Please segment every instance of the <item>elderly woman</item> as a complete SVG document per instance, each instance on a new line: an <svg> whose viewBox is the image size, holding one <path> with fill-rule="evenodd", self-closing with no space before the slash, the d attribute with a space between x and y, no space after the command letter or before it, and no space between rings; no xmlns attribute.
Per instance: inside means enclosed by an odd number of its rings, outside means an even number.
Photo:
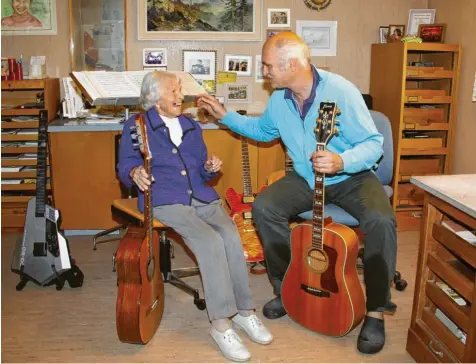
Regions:
<svg viewBox="0 0 476 364"><path fill-rule="evenodd" d="M232 323L245 331L253 341L262 344L269 344L274 338L255 314L249 284L247 270L239 234L236 227L221 204L221 200L214 189L206 184L220 170L222 163L215 155L208 158L200 125L191 119L180 114L183 98L180 79L175 74L167 72L151 72L145 76L142 84L141 99L143 104L149 144L152 156L152 184L143 166L143 159L139 151L133 150L129 129L133 124L133 117L125 123L120 145L118 169L121 181L128 187L135 185L139 188L139 209L143 212L144 204L143 191L152 187L153 216L179 233L196 257L201 273L208 313L212 326L211 335L226 358L236 361L247 361L251 355L232 327Z"/></svg>

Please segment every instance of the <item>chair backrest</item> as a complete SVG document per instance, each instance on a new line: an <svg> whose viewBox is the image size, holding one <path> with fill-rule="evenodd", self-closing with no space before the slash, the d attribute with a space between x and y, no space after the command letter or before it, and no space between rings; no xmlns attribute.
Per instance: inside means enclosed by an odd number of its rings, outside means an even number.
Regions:
<svg viewBox="0 0 476 364"><path fill-rule="evenodd" d="M389 185L392 179L393 175L394 160L393 141L391 125L389 119L383 114L377 111L370 110L371 115L373 119L377 129L383 136L384 140L383 145L383 154L382 158L378 162L378 167L376 171L376 175L383 185Z"/></svg>

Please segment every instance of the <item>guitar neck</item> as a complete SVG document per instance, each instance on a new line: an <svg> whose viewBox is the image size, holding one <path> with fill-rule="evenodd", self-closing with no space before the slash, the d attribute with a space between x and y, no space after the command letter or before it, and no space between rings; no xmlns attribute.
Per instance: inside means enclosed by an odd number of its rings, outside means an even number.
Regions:
<svg viewBox="0 0 476 364"><path fill-rule="evenodd" d="M39 115L38 138L37 155L36 186L36 194L35 217L45 217L45 207L47 199L46 187L47 165L47 150L48 138L47 134L48 118L48 114L46 110L41 110Z"/></svg>
<svg viewBox="0 0 476 364"><path fill-rule="evenodd" d="M152 205L152 194L151 190L153 185L149 185L148 189L144 191L144 228L148 236L151 237L152 235L153 218ZM150 158L145 158L144 163L144 167L148 175L152 178L151 169L151 162Z"/></svg>
<svg viewBox="0 0 476 364"><path fill-rule="evenodd" d="M242 137L241 136L242 156L242 165L243 183L243 187L244 197L253 197L253 194L251 180L250 165L249 156L248 143L246 138Z"/></svg>
<svg viewBox="0 0 476 364"><path fill-rule="evenodd" d="M285 154L285 173L286 175L294 170L293 166L293 162L288 153L287 151Z"/></svg>
<svg viewBox="0 0 476 364"><path fill-rule="evenodd" d="M313 224L312 245L314 248L322 250L323 248L324 214L324 210L325 174L315 171L315 187L313 205ZM317 151L325 149L323 145L318 145Z"/></svg>

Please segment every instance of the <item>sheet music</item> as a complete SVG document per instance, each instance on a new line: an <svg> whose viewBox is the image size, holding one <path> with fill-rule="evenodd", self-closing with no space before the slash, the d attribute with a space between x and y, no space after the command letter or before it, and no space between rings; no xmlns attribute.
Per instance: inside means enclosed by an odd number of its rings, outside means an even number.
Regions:
<svg viewBox="0 0 476 364"><path fill-rule="evenodd" d="M142 84L143 79L146 74L150 72L151 71L127 71L126 76L130 79L131 83L133 83L137 90L137 94L136 96L140 95Z"/></svg>
<svg viewBox="0 0 476 364"><path fill-rule="evenodd" d="M89 79L87 78L86 73L82 72L72 72L73 74L81 85L85 88L89 96L92 100L94 100L101 97L101 96L100 92L96 89L95 85L91 83Z"/></svg>
<svg viewBox="0 0 476 364"><path fill-rule="evenodd" d="M138 97L138 94L134 84L126 77L124 73L120 72L95 72L91 71L86 73L86 75L100 92L102 98L121 98L132 97L130 98Z"/></svg>

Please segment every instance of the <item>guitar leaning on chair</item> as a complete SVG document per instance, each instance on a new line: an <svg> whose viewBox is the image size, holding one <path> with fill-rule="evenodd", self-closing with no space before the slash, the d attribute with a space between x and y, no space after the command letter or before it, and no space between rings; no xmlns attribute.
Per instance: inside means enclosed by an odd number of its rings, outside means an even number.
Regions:
<svg viewBox="0 0 476 364"><path fill-rule="evenodd" d="M116 258L118 281L118 290L116 304L116 328L119 339L123 342L139 344L145 344L152 338L160 324L164 309L164 284L162 274L159 268L159 239L158 232L153 229L152 196L151 187L144 192L144 223L142 228L129 223L126 234L121 240L116 253ZM135 126L131 126L131 135L135 147L139 147L144 159L144 167L148 175L151 176L151 163L152 157L148 143L146 127L143 115L138 114L135 119Z"/></svg>
<svg viewBox="0 0 476 364"><path fill-rule="evenodd" d="M247 139L241 136L242 156L243 194L238 193L230 186L225 193L226 199L231 209L230 215L237 227L241 238L246 262L251 263L259 263L264 261L264 251L257 231L252 218L252 204L255 198L252 189L250 167L248 145ZM265 273L265 270L255 272L252 268L252 272L260 274Z"/></svg>
<svg viewBox="0 0 476 364"><path fill-rule="evenodd" d="M352 229L346 226L331 222L326 225L324 221L324 191L325 177L323 173L315 172L315 186L312 225L305 223L296 225L291 231L291 262L284 277L282 285L282 298L283 304L289 316L295 321L307 328L318 333L331 336L343 336L347 334L361 322L365 313L365 303L363 291L357 274L356 263L358 251L358 237ZM325 150L326 145L333 135L337 133L335 126L336 104L332 102L321 102L316 130L317 151Z"/></svg>
<svg viewBox="0 0 476 364"><path fill-rule="evenodd" d="M20 281L16 287L18 291L22 290L28 281L32 281L41 286L56 284L56 290L62 290L66 279L71 288L82 287L84 275L70 256L68 243L65 237L60 231L60 211L46 204L47 198L46 180L47 176L47 145L48 137L47 133L48 119L47 109L39 112L36 180L36 197L31 198L28 202L23 237L16 245L11 266L12 271L20 274Z"/></svg>

